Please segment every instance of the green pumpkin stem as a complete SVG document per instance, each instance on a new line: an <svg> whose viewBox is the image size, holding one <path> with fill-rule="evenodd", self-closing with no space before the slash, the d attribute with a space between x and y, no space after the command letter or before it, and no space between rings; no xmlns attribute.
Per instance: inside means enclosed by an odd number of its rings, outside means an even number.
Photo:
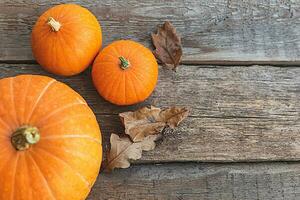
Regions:
<svg viewBox="0 0 300 200"><path fill-rule="evenodd" d="M39 131L36 127L30 126L23 126L19 128L12 134L11 138L11 142L13 146L14 146L16 150L24 150L28 149L31 145L36 144L40 139L40 135Z"/></svg>
<svg viewBox="0 0 300 200"><path fill-rule="evenodd" d="M130 66L130 62L125 58L122 56L120 58L119 56L120 64L121 69L125 70L126 69Z"/></svg>
<svg viewBox="0 0 300 200"><path fill-rule="evenodd" d="M47 24L51 27L52 31L57 32L58 32L62 25L52 17L49 17L47 21Z"/></svg>

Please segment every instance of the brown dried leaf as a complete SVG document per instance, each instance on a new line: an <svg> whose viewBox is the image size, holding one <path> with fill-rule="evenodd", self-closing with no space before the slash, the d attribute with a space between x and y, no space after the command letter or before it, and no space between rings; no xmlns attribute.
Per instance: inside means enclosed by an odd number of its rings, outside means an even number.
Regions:
<svg viewBox="0 0 300 200"><path fill-rule="evenodd" d="M181 38L177 35L176 30L172 24L170 22L166 21L163 25L162 27L158 27L158 29L157 34L152 34L152 40L153 44L156 48L153 53L158 60L162 62L162 64L171 69L175 71L181 60L182 55L182 51Z"/></svg>
<svg viewBox="0 0 300 200"><path fill-rule="evenodd" d="M111 148L107 156L107 163L105 167L106 170L109 171L113 170L115 168L128 168L130 165L130 160L135 160L140 159L142 155L142 151L149 151L154 149L155 147L155 141L161 136L159 135L151 135L145 138L144 139L144 140L140 142L134 143L126 136L124 137L120 137L116 134L112 133L110 138Z"/></svg>
<svg viewBox="0 0 300 200"><path fill-rule="evenodd" d="M178 126L182 121L183 120L188 116L189 112L189 111L187 108L183 107L171 107L166 109L165 109L161 111L160 115L160 119L161 121L165 121L169 127L174 128Z"/></svg>
<svg viewBox="0 0 300 200"><path fill-rule="evenodd" d="M188 113L188 109L183 107L172 107L162 110L153 106L149 107L151 108L145 107L140 109L134 112L128 112L120 113L119 115L123 124L125 128L125 133L130 136L133 142L143 141L146 136L160 134L165 127L168 126L174 129L183 119L187 117Z"/></svg>

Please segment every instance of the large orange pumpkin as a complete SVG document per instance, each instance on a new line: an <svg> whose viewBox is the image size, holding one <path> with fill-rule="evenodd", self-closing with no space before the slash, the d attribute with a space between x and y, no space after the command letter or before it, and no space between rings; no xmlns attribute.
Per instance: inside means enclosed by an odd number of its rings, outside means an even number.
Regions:
<svg viewBox="0 0 300 200"><path fill-rule="evenodd" d="M99 127L95 117L83 98L66 85L55 80L44 76L30 75L23 75L15 77L0 79L0 178L0 199L29 200L45 199L78 200L84 199L88 194L98 174L102 157L101 137Z"/></svg>
<svg viewBox="0 0 300 200"><path fill-rule="evenodd" d="M129 105L144 101L153 91L157 82L158 76L158 65L151 51L142 45L136 42L128 40L121 40L112 43L100 52L94 62L92 72L92 76L94 84L101 96L112 103L119 105Z"/></svg>
<svg viewBox="0 0 300 200"><path fill-rule="evenodd" d="M41 15L34 26L32 33L32 48L33 54L39 64L46 69L46 70L55 74L67 76L78 74L89 66L99 51L102 43L102 37L101 28L95 16L85 8L75 4L63 4L51 8Z"/></svg>

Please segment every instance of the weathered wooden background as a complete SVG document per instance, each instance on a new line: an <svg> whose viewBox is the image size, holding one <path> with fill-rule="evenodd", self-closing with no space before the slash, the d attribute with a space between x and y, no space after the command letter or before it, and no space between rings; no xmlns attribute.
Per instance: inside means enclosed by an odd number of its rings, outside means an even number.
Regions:
<svg viewBox="0 0 300 200"><path fill-rule="evenodd" d="M112 174L101 173L90 195L90 200L115 199L197 199L218 200L223 199L248 200L253 199L272 200L283 199L300 200L300 30L300 0L265 0L255 1L225 0L181 0L163 1L159 0L145 1L131 0L121 1L109 0L95 1L44 1L0 0L0 76L5 77L25 73L42 74L54 77L70 85L85 98L96 114L102 129L104 149L108 149L108 140L111 132L123 132L117 113L132 110L150 104L164 107L172 105L189 106L192 110L191 115L175 132L164 139L154 151L148 152L130 169L116 171ZM151 48L150 33L166 20L170 20L177 28L182 37L184 52L183 63L176 73L160 68L159 82L155 91L147 101L138 105L126 107L115 106L103 100L97 93L92 85L89 69L80 75L69 78L57 77L42 70L32 57L30 43L30 34L33 24L41 13L51 6L65 2L74 2L88 8L97 16L103 28L104 46L117 39L132 39L138 41Z"/></svg>

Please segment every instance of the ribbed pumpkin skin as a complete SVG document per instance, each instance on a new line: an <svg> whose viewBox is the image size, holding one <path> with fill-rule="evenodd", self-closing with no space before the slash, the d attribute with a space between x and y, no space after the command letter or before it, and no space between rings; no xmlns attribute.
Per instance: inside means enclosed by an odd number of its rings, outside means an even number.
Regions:
<svg viewBox="0 0 300 200"><path fill-rule="evenodd" d="M37 21L33 29L31 39L33 55L39 64L48 71L58 75L69 76L77 74L81 72L89 66L99 51L102 43L102 37L101 28L95 16L89 11L87 9L75 4L63 4L51 8L42 14ZM52 30L50 26L47 23L50 16L62 25L58 32Z"/></svg>
<svg viewBox="0 0 300 200"><path fill-rule="evenodd" d="M102 157L101 134L95 116L82 97L66 85L55 80L44 76L28 75L23 75L15 77L0 79L0 178L0 199L29 200L45 199L76 200L80 200L86 198L98 174ZM30 125L35 126L39 129L41 137L39 142L22 151L18 151L12 146L11 139L12 133L22 125Z"/></svg>
<svg viewBox="0 0 300 200"><path fill-rule="evenodd" d="M151 51L142 45L136 42L128 40L120 40L113 43L103 49L98 55L94 62L92 72L92 76L94 84L101 96L110 102L119 105L130 105L141 102L148 98L153 91L156 85L158 77L158 65L154 56ZM120 62L119 57L125 57L130 62L130 66L124 70L120 67Z"/></svg>

